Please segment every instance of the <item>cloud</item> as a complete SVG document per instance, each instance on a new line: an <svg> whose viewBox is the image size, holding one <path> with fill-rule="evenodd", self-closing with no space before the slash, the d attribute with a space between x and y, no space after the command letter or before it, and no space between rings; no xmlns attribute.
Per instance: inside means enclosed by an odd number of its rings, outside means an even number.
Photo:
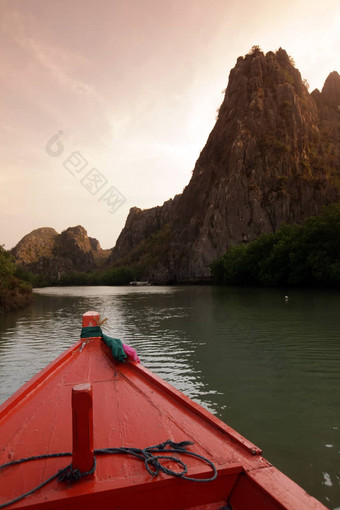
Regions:
<svg viewBox="0 0 340 510"><path fill-rule="evenodd" d="M31 37L23 36L19 38L15 36L14 39L18 45L26 51L29 51L31 56L44 68L50 73L52 79L57 81L58 84L69 92L78 95L90 97L102 104L104 101L94 86L83 81L75 77L76 71L79 66L79 62L84 61L81 57L64 49L49 46L45 41L41 41Z"/></svg>
<svg viewBox="0 0 340 510"><path fill-rule="evenodd" d="M93 86L73 77L72 75L68 74L66 70L58 63L55 48L50 48L44 43L39 42L29 38L27 41L21 41L32 50L33 57L44 67L51 73L52 77L56 79L61 86L67 88L68 91L76 94L89 95L101 102L101 98L98 94ZM74 61L72 63L74 66Z"/></svg>
<svg viewBox="0 0 340 510"><path fill-rule="evenodd" d="M90 64L89 60L82 54L76 53L61 45L57 45L49 40L45 27L32 14L22 13L13 7L6 10L2 19L1 28L4 35L7 40L7 45L11 41L27 54L26 60L31 66L35 62L38 66L37 72L40 73L47 71L54 85L57 84L69 93L93 99L105 107L105 101L94 85L78 78L77 74L81 73L82 69L88 68Z"/></svg>

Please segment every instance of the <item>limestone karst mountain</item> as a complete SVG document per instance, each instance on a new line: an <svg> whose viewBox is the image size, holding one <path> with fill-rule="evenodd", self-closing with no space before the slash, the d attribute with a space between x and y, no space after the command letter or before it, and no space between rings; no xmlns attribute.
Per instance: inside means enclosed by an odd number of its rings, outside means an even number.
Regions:
<svg viewBox="0 0 340 510"><path fill-rule="evenodd" d="M70 271L86 271L95 269L101 266L106 260L110 254L110 250L102 250L99 243L96 239L87 236L86 230L81 226L71 227L59 234L52 228L45 227L36 229L22 238L16 246L12 249L12 254L19 265L36 274L44 275L51 279L58 279L61 275Z"/></svg>
<svg viewBox="0 0 340 510"><path fill-rule="evenodd" d="M14 257L29 270L54 278L71 271L88 271L102 266L106 268L123 265L138 268L143 278L158 282L183 282L209 279L211 262L225 252L231 245L250 242L266 232L275 232L283 222L299 224L307 217L317 214L323 206L340 200L340 75L335 71L330 73L321 92L315 89L312 93L284 49L265 54L256 46L244 57L239 57L231 73L216 123L197 161L190 181L182 193L158 206L145 210L135 207L131 208L124 227L111 253L100 248L98 241L87 237L86 230L79 226L68 229L61 234L50 228L37 229L23 238L13 250Z"/></svg>
<svg viewBox="0 0 340 510"><path fill-rule="evenodd" d="M230 245L249 242L265 232L275 232L282 223L300 223L306 217L317 214L324 205L340 200L340 75L334 71L328 77L322 90L309 93L308 85L294 65L293 61L283 49L265 54L255 46L247 56L238 58L235 67L230 71L229 81L216 123L196 163L191 180L182 194L158 207L145 210L132 208L110 257L111 264L134 264L144 268L145 276L152 280L168 282L203 280L210 277L210 262L227 250Z"/></svg>

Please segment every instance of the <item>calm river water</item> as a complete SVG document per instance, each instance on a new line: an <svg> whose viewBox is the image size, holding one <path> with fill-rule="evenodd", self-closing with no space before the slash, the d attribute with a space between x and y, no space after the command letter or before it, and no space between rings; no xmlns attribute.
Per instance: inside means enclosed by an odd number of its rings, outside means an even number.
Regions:
<svg viewBox="0 0 340 510"><path fill-rule="evenodd" d="M196 286L192 287L77 287L40 289L36 291L34 304L20 313L10 313L0 318L0 403L8 397L33 375L78 339L81 326L81 315L88 310L96 310L109 319L103 331L135 347L143 364L215 414L262 449L265 457L331 509L340 509L340 291L294 290ZM284 300L287 292L290 300Z"/></svg>

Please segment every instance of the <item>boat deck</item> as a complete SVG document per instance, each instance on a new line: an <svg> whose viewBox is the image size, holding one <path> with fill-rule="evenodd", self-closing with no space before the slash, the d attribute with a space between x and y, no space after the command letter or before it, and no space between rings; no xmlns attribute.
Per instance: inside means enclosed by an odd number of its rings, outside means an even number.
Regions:
<svg viewBox="0 0 340 510"><path fill-rule="evenodd" d="M72 412L71 403L72 387L82 383L91 383L93 394L93 414L94 448L132 447L145 448L170 439L175 442L191 441L195 444L188 449L212 461L218 470L217 480L199 484L161 473L156 477L151 477L140 460L125 455L98 455L95 474L70 485L54 480L42 489L9 507L13 509L71 509L104 508L109 504L112 509L129 510L138 508L159 509L194 509L211 510L227 508L227 500L233 510L276 510L283 509L306 510L325 508L263 458L259 449L210 413L137 363L118 363L113 359L110 351L99 337L78 342L35 377L0 407L0 465L13 460L43 454L72 451ZM70 463L70 458L62 457L35 461L0 470L0 505L28 491ZM188 477L209 478L213 475L211 467L194 457L182 456L182 460L188 465ZM171 469L178 470L178 466L172 464ZM249 507L249 493L252 503Z"/></svg>

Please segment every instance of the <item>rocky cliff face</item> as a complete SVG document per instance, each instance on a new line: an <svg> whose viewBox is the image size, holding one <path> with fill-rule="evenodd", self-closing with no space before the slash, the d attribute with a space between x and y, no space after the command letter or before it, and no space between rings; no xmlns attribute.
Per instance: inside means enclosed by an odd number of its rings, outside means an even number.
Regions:
<svg viewBox="0 0 340 510"><path fill-rule="evenodd" d="M149 238L156 232L160 231L169 220L173 207L176 202L178 197L176 197L167 201L161 206L157 206L153 208L145 210L136 207L132 207L127 218L125 226L121 233L114 249L114 253L110 258L110 262L125 257L143 241Z"/></svg>
<svg viewBox="0 0 340 510"><path fill-rule="evenodd" d="M340 200L340 78L337 72L330 73L321 92L315 91L310 94L292 60L283 49L265 55L255 46L249 55L238 58L236 66L230 72L229 81L216 123L195 166L191 180L181 195L159 207L142 211L136 208L132 208L110 258L111 263L119 264L127 260L133 251L142 257L143 245L150 251L153 247L152 239L167 225L169 233L160 259L156 252L152 263L145 268L146 276L159 281L180 281L209 278L209 266L213 259L225 252L231 244L251 241L263 233L275 231L283 222L300 223L304 218L318 213L323 205Z"/></svg>
<svg viewBox="0 0 340 510"><path fill-rule="evenodd" d="M111 250L102 250L98 241L87 236L86 230L81 226L75 227L71 227L59 234L53 228L40 228L33 231L27 235L13 248L12 253L17 263L34 273L44 275L52 279L58 279L61 275L70 271L83 271L92 270L102 265L107 259Z"/></svg>

